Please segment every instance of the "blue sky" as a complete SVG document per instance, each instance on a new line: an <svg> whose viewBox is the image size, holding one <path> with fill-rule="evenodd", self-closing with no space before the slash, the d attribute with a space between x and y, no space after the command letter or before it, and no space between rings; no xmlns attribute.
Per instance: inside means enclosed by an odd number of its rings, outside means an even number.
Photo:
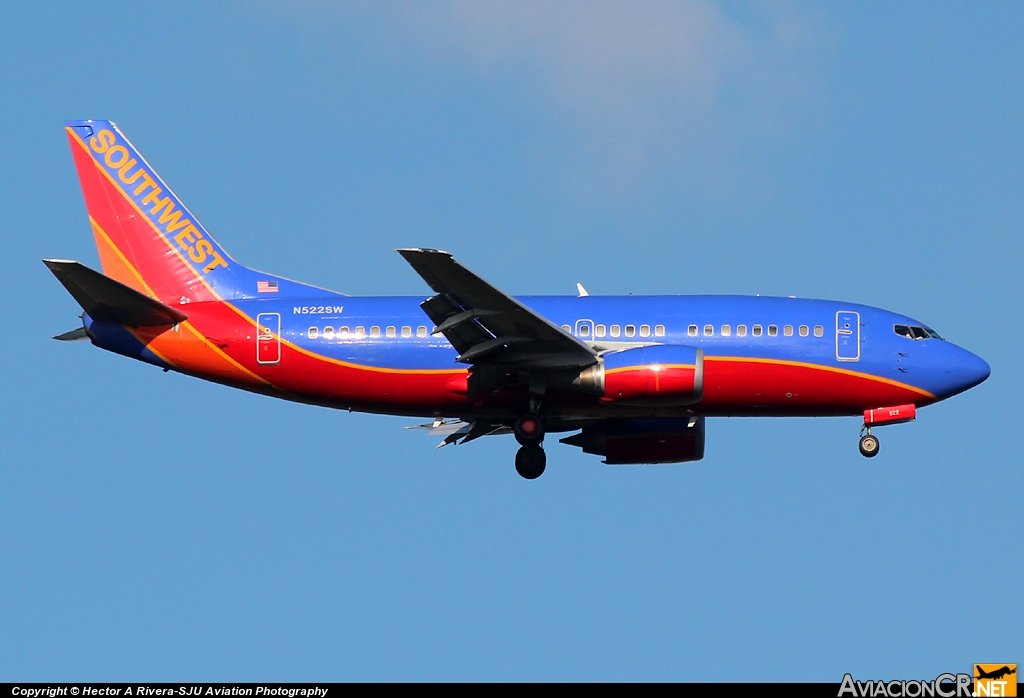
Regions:
<svg viewBox="0 0 1024 698"><path fill-rule="evenodd" d="M7 340L0 347L0 680L840 680L845 671L861 678L929 678L979 662L1024 662L1022 599L1022 277L1024 206L1024 7L1011 3L727 3L220 3L210 6L137 3L11 5L0 24L0 107L8 125L0 158ZM837 298L880 306L918 318L990 362L992 378L962 396L922 411L916 423L882 430L880 457L869 461L857 454L857 419L710 420L703 462L652 468L611 468L566 446L551 448L545 477L523 482L511 468L515 445L508 436L440 450L407 419L331 412L237 392L48 337L74 327L79 309L38 260L56 256L99 266L62 125L73 118L113 118L234 257L246 264L352 294L427 294L425 285L392 250L404 246L442 247L502 289L521 294L572 293L579 280L593 293L752 293Z"/></svg>

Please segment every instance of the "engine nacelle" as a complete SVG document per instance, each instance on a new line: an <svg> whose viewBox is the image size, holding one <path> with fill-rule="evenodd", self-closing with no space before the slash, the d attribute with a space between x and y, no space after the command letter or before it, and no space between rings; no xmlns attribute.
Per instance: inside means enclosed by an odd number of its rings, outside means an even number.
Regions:
<svg viewBox="0 0 1024 698"><path fill-rule="evenodd" d="M681 345L654 345L607 353L603 355L600 363L585 370L575 382L577 387L602 396L602 400L608 402L643 403L655 402L659 404L676 405L692 404L701 401L703 394L703 349Z"/></svg>
<svg viewBox="0 0 1024 698"><path fill-rule="evenodd" d="M605 422L585 427L581 433L562 439L562 443L580 447L586 453L605 456L605 464L613 465L663 464L702 460L704 454L705 434L703 416L687 419L621 420Z"/></svg>

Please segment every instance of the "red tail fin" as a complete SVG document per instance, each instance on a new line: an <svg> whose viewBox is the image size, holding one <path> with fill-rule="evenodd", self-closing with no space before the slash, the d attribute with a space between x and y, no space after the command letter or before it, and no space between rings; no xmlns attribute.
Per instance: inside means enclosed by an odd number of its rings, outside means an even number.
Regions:
<svg viewBox="0 0 1024 698"><path fill-rule="evenodd" d="M245 269L234 262L175 195L111 121L68 121L67 131L104 273L109 277L173 305L235 297L241 289Z"/></svg>

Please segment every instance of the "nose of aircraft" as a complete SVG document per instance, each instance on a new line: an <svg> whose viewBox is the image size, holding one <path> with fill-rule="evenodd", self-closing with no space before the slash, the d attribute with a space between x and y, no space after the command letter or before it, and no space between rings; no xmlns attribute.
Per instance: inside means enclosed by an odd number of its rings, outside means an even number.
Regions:
<svg viewBox="0 0 1024 698"><path fill-rule="evenodd" d="M956 350L950 368L951 380L955 387L954 392L958 393L969 389L981 383L987 379L991 372L989 364L978 356L962 348L952 345Z"/></svg>

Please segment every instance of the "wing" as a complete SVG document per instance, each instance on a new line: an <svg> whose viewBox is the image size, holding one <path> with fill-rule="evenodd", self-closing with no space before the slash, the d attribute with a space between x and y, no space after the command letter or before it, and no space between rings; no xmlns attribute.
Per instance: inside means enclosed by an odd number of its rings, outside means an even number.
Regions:
<svg viewBox="0 0 1024 698"><path fill-rule="evenodd" d="M595 350L510 296L497 289L455 261L449 253L430 249L401 249L397 250L437 294L420 305L435 325L435 332L442 332L459 353L458 361L476 366L492 365L538 373L579 370L598 362Z"/></svg>

